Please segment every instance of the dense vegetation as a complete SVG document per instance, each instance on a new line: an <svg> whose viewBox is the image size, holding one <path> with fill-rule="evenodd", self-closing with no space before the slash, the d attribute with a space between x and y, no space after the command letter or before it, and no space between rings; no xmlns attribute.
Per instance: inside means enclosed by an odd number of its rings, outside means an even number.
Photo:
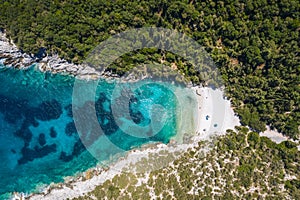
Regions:
<svg viewBox="0 0 300 200"><path fill-rule="evenodd" d="M210 0L200 1L188 0L180 1L176 0L168 1L162 0L136 1L118 0L114 1L98 0L83 1L79 0L50 1L22 0L0 0L0 28L4 28L17 45L26 52L38 53L41 47L45 47L48 53L58 53L63 57L76 63L81 62L98 43L106 39L111 35L133 27L156 26L176 29L189 35L205 47L217 64L222 74L228 93L239 116L243 125L249 125L253 130L264 131L266 124L293 138L299 137L300 115L299 109L300 95L299 32L300 28L299 13L300 3L295 0L250 0L218 1ZM191 76L191 80L197 83L198 80L190 67L183 67L188 65L172 55L166 56L167 52L153 51L145 51L134 57L125 56L125 62L119 62L111 69L117 73L122 74L130 62L136 63L148 60L159 62L164 58L169 63L179 63L179 70Z"/></svg>
<svg viewBox="0 0 300 200"><path fill-rule="evenodd" d="M227 135L214 141L213 145L209 142L199 142L199 146L189 150L180 158L171 163L168 167L145 174L129 173L123 173L105 182L101 185L97 186L95 190L82 197L77 198L78 200L87 199L151 199L178 199L182 200L187 199L226 199L230 200L235 199L300 199L299 171L300 167L300 151L298 151L296 145L290 142L283 142L280 144L273 143L270 139L263 137L259 137L258 133L254 132L248 132L247 128L239 127L237 132L229 130ZM205 154L203 148L205 149L206 145L210 145L212 150Z"/></svg>

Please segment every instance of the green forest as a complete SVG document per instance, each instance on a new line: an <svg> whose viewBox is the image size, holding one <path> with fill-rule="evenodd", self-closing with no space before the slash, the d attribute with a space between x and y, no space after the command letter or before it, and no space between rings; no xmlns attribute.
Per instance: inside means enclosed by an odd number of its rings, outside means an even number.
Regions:
<svg viewBox="0 0 300 200"><path fill-rule="evenodd" d="M252 130L260 132L265 130L267 125L292 138L299 138L300 116L299 108L300 98L300 81L299 32L300 28L299 11L300 5L297 0L225 0L221 1L207 0L202 1L188 0L179 1L175 0L131 0L117 0L113 1L101 0L91 0L87 1L79 0L46 0L42 1L30 0L0 0L0 29L5 29L8 35L20 49L33 55L37 54L41 48L45 48L48 54L58 53L61 57L76 63L82 62L94 47L102 41L115 34L131 28L148 27L163 27L177 30L190 36L206 49L214 60L220 71L226 88L226 94L232 101L233 106L243 125L248 125ZM200 81L189 63L184 62L181 58L159 50L146 50L123 56L123 60L119 61L109 68L114 72L121 75L129 68L128 63L159 62L164 58L168 64L177 63L181 72L186 74L196 85Z"/></svg>

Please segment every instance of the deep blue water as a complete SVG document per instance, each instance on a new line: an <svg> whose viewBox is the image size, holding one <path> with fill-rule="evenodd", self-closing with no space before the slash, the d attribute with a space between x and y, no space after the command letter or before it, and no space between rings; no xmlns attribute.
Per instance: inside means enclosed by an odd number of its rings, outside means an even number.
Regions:
<svg viewBox="0 0 300 200"><path fill-rule="evenodd" d="M124 151L140 146L145 143L159 141L166 143L176 134L176 98L170 88L150 81L144 81L142 86L132 92L127 104L120 104L126 89L138 83L125 83L121 85L123 89L119 89L114 94L116 82L108 82L104 80L97 81L79 81L82 85L97 84L95 99L85 99L83 93L82 102L77 104L72 101L73 88L75 79L73 77L39 72L33 67L27 70L19 70L0 67L0 173L0 199L4 198L13 191L24 192L33 192L42 186L54 182L61 182L65 176L74 175L96 165L100 161L105 161L115 154L104 141L108 141L115 146ZM73 111L79 112L83 118L89 120L89 105L96 110L96 116L97 122L103 132L99 133L93 125L87 125L81 130L87 132L84 142L80 139L77 127L74 122ZM158 128L158 134L153 134L148 126L151 122L151 110L153 104L159 104L167 110L167 114L164 118L163 126ZM104 137L108 139L96 144L101 147L101 156L96 159L86 150L86 145L91 145L98 137ZM137 137L128 133L132 123L147 130L148 137ZM121 114L125 108L129 109L130 119L125 117L120 120L122 124L120 128L112 109L114 104ZM89 92L89 87L86 87L85 92Z"/></svg>

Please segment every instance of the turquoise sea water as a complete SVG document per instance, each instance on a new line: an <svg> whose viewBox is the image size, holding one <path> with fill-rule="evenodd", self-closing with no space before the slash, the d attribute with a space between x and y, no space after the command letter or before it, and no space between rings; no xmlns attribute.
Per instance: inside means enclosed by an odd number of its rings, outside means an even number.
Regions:
<svg viewBox="0 0 300 200"><path fill-rule="evenodd" d="M103 80L97 81L82 81L82 85L97 84L95 99L84 99L80 104L74 105L72 94L75 79L73 77L40 72L33 67L27 70L17 70L0 66L0 161L0 199L4 199L14 191L27 193L37 191L37 188L52 182L61 182L65 176L74 175L96 165L100 161L108 160L115 152L109 150L105 143L98 143L102 148L101 157L94 158L86 149L86 145L92 145L96 137L106 137L111 143L124 151L140 146L145 143L158 141L168 143L171 137L176 134L176 107L177 103L171 87L146 80L132 92L128 103L119 104L127 88L131 88L135 83L122 83L121 88L114 94L116 83ZM89 104L95 109L97 121L103 133L98 133L96 128L88 125L84 126L88 138L83 143L80 138L74 122L72 108L79 112L89 121ZM151 122L151 110L154 105L161 105L167 112L162 117L163 125L157 134L152 134L148 126ZM123 124L121 129L112 112L112 105L121 110L125 108L129 109L130 119L125 117L120 120ZM147 130L148 137L138 137L130 134L130 127L132 123ZM94 100L94 104L89 103Z"/></svg>

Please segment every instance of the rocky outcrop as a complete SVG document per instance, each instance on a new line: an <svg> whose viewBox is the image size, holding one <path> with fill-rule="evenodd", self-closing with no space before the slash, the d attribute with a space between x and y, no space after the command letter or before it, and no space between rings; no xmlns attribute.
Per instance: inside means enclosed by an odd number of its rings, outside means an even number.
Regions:
<svg viewBox="0 0 300 200"><path fill-rule="evenodd" d="M57 55L53 55L49 56L45 53L42 53L42 55L36 56L32 56L21 51L17 47L14 43L7 38L5 32L0 32L0 64L4 65L7 67L11 67L21 69L25 69L30 67L35 64L38 69L44 72L49 71L52 73L60 73L68 75L72 75L84 79L97 79L101 77L101 76L106 77L110 75L103 72L96 71L95 69L86 65L77 65L66 61L66 60L62 59Z"/></svg>
<svg viewBox="0 0 300 200"><path fill-rule="evenodd" d="M60 73L64 74L73 75L79 78L90 79L97 79L104 75L102 73L98 71L97 71L93 68L86 65L78 65L71 63L68 62L62 59L57 55L52 55L54 56L47 56L43 58L42 59L38 64L38 68L42 71L49 71L53 73Z"/></svg>
<svg viewBox="0 0 300 200"><path fill-rule="evenodd" d="M12 42L8 40L5 33L1 32L0 33L0 63L5 65L8 66L13 66L16 68L25 68L30 66L34 63L34 59L33 59L28 55L24 53L21 52Z"/></svg>

